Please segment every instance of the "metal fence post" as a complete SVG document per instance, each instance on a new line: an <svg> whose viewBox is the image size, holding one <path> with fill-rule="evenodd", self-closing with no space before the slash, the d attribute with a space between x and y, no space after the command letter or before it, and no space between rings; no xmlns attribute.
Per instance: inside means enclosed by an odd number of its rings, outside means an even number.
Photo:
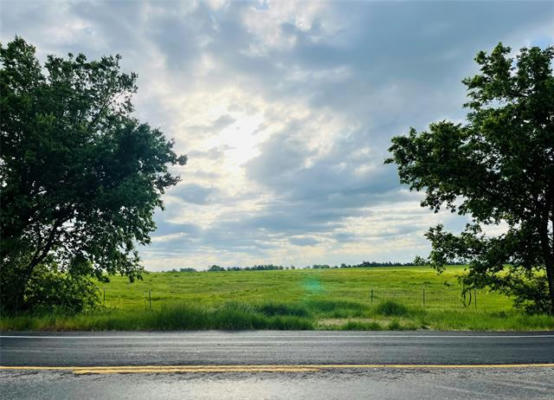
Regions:
<svg viewBox="0 0 554 400"><path fill-rule="evenodd" d="M424 308L426 304L425 291L425 287L423 287L422 292L422 296L423 306Z"/></svg>
<svg viewBox="0 0 554 400"><path fill-rule="evenodd" d="M371 305L373 304L374 294L374 292L372 288L370 292Z"/></svg>
<svg viewBox="0 0 554 400"><path fill-rule="evenodd" d="M105 288L103 288L103 303L104 307L106 303L106 297Z"/></svg>
<svg viewBox="0 0 554 400"><path fill-rule="evenodd" d="M152 302L151 293L151 289L149 289L149 307L151 311L152 309Z"/></svg>
<svg viewBox="0 0 554 400"><path fill-rule="evenodd" d="M474 289L474 306L476 310L477 308L477 291L478 290Z"/></svg>

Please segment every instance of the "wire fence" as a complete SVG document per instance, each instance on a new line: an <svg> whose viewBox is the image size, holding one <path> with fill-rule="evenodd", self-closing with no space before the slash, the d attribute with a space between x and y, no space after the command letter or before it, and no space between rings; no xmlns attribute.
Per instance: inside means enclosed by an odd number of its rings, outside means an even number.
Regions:
<svg viewBox="0 0 554 400"><path fill-rule="evenodd" d="M469 290L465 292L452 290L447 291L424 287L419 289L369 289L368 297L370 305L375 305L387 301L392 301L414 307L420 307L426 309L443 309L447 308L452 309L483 309L492 307L498 301L498 295L489 292L485 290Z"/></svg>
<svg viewBox="0 0 554 400"><path fill-rule="evenodd" d="M380 287L375 289L369 288L364 292L330 292L317 294L317 298L328 301L343 301L360 303L369 307L378 305L387 301L392 301L409 307L430 310L469 310L490 311L504 309L508 303L506 297L486 290L473 290L462 291L458 288L447 290L440 288L425 287L405 289L395 288L384 288ZM101 301L104 306L112 308L143 308L147 310L157 309L166 304L179 301L179 298L174 298L168 294L157 291L155 297L154 290L149 288L132 294L124 294L119 291L111 292L109 288L103 287L100 293ZM240 291L234 291L219 298L219 302L244 302L249 303L254 300L241 297ZM255 302L280 302L273 295L259 297ZM304 296L299 296L292 299L283 299L283 302L302 303L308 299Z"/></svg>

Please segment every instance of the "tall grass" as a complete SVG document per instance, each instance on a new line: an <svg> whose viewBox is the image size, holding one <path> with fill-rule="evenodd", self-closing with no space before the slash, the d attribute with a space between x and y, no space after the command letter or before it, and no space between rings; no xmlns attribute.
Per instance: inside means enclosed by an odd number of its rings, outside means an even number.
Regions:
<svg viewBox="0 0 554 400"><path fill-rule="evenodd" d="M379 304L376 308L377 313L386 316L403 316L408 314L408 308L402 304L396 302L394 301L388 300Z"/></svg>
<svg viewBox="0 0 554 400"><path fill-rule="evenodd" d="M302 330L313 329L313 319L294 315L265 314L259 309L244 303L231 302L215 308L199 307L192 307L184 304L178 305L165 306L158 310L138 312L137 311L107 310L95 313L70 316L66 315L25 315L3 319L0 323L0 330L26 330L202 330L209 329L232 330L255 329L274 329L278 330L289 329Z"/></svg>
<svg viewBox="0 0 554 400"><path fill-rule="evenodd" d="M260 303L256 305L239 302L229 302L216 307L192 306L185 304L175 304L164 306L157 310L104 310L86 314L70 315L57 314L49 315L24 315L0 319L1 330L170 330L204 330L208 329L229 330L264 329L283 330L329 329L337 330L397 330L430 329L469 330L554 330L554 318L546 315L526 315L516 311L504 312L430 311L415 307L409 307L390 301L384 302L372 307L354 303L338 301L334 302L309 302L292 304L272 302ZM336 318L337 314L347 314L355 310L355 316Z"/></svg>

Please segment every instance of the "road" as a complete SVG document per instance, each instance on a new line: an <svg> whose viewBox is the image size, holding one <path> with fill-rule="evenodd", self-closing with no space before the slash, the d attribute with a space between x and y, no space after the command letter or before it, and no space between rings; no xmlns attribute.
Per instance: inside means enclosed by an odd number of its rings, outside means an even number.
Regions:
<svg viewBox="0 0 554 400"><path fill-rule="evenodd" d="M554 363L554 332L516 334L510 333L450 333L428 332L365 332L307 331L258 331L224 332L206 331L208 332L158 333L103 332L99 333L48 333L38 334L12 333L0 335L0 365L62 366L125 365L255 364L493 364L518 363Z"/></svg>
<svg viewBox="0 0 554 400"><path fill-rule="evenodd" d="M3 398L327 398L457 398L554 399L554 332L520 333L396 332L247 331L243 332L209 332L149 332L7 333L0 334L0 388Z"/></svg>

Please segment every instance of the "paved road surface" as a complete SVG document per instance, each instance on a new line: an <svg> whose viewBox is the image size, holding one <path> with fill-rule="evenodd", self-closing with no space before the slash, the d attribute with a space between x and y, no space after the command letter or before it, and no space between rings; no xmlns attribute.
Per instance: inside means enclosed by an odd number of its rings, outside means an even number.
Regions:
<svg viewBox="0 0 554 400"><path fill-rule="evenodd" d="M0 370L0 397L7 399L59 399L86 398L95 399L141 398L156 399L221 398L260 399L264 398L371 399L554 399L554 368L550 366L486 366L482 364L554 364L554 332L524 334L512 333L364 332L281 332L261 331L257 332L119 333L3 333L0 337L0 365L18 368ZM67 368L60 370L23 370L23 366ZM159 373L163 367L168 372L168 366L180 366L182 373ZM142 373L112 374L119 370L113 366L131 368L126 372ZM274 365L268 370L258 369L267 364ZM366 364L389 364L385 368ZM153 366L159 370L144 370L145 366ZM216 372L218 368L229 369L226 373ZM197 372L204 367L213 372ZM450 367L433 368L441 363ZM390 364L405 364L399 368Z"/></svg>
<svg viewBox="0 0 554 400"><path fill-rule="evenodd" d="M270 331L238 332L207 332L168 333L54 333L37 335L6 333L0 335L0 365L16 365L53 366L126 365L239 364L464 364L554 363L554 332L548 332L525 334L501 333L373 332Z"/></svg>

